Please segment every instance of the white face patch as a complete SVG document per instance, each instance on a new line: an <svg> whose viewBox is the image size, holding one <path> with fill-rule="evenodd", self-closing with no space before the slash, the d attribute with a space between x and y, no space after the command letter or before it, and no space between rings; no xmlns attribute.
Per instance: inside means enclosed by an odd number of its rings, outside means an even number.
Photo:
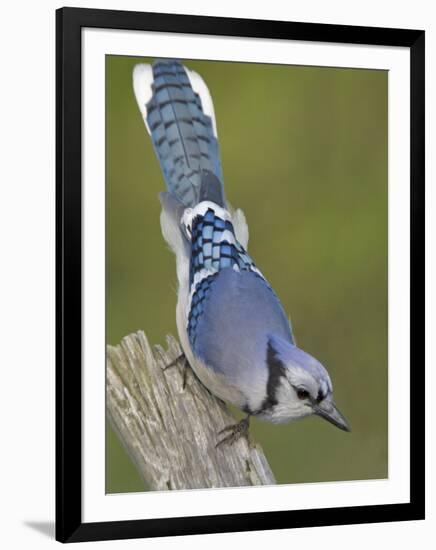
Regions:
<svg viewBox="0 0 436 550"><path fill-rule="evenodd" d="M332 388L330 379L328 383L326 380L321 380L319 389L323 397L324 397L329 393L327 392L332 391Z"/></svg>

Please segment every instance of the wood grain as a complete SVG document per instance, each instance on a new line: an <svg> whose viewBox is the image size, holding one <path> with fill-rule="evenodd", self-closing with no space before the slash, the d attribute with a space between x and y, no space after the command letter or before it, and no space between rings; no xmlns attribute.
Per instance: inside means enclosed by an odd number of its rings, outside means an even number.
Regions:
<svg viewBox="0 0 436 550"><path fill-rule="evenodd" d="M218 431L237 422L224 403L211 394L198 379L189 366L185 367L183 359L176 361L174 366L166 367L182 354L179 344L172 336L167 336L167 349L157 346L151 347L143 331L125 337L117 347L107 346L107 414L111 424L148 488L156 490L228 487L275 484L275 480L265 456L259 445L243 437L231 445L226 444L215 447L219 440ZM186 385L182 384L186 367Z"/></svg>

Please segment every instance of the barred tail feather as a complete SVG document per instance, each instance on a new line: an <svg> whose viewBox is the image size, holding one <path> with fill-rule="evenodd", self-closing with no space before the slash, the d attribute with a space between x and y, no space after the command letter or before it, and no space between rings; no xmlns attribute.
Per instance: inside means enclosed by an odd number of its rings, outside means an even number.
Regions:
<svg viewBox="0 0 436 550"><path fill-rule="evenodd" d="M193 207L203 200L210 200L225 207L222 171L221 166L213 105L207 86L198 74L185 68L180 62L172 60L159 60L152 65L140 64L135 67L133 73L133 83L136 99L147 129L151 137L156 154L159 160L168 190L172 194L187 207Z"/></svg>

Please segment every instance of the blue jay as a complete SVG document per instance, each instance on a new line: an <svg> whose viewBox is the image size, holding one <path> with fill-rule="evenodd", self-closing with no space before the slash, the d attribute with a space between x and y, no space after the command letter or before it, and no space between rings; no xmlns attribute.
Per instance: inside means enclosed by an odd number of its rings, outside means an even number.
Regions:
<svg viewBox="0 0 436 550"><path fill-rule="evenodd" d="M213 104L207 86L201 77L175 60L157 60L153 65L137 64L133 72L133 85L137 102L160 164L168 191L160 193L162 234L177 258L178 298L176 312L178 332L185 357L200 380L215 396L240 408L247 416L236 425L227 427L222 432L227 434L219 443L231 443L248 431L249 419L252 415L274 423L283 423L316 414L343 430L349 431L349 425L334 403L330 375L321 363L296 345L291 326L279 299L248 253L248 229L243 211L231 208L225 197Z"/></svg>

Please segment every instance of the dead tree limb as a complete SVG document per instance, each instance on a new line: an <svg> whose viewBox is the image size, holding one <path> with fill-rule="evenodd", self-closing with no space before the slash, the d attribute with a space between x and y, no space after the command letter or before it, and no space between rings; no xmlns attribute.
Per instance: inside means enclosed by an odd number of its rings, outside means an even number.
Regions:
<svg viewBox="0 0 436 550"><path fill-rule="evenodd" d="M222 402L211 394L196 377L191 369L187 367L185 388L183 384L184 361L177 361L174 367L163 369L183 353L178 343L171 335L167 337L168 347L166 351L160 346L151 347L144 333L140 332L125 337L117 347L107 346L107 414L112 426L148 487L155 490L224 487L275 484L275 480L261 447L243 437L232 445L222 445L216 448L219 430L237 422Z"/></svg>

